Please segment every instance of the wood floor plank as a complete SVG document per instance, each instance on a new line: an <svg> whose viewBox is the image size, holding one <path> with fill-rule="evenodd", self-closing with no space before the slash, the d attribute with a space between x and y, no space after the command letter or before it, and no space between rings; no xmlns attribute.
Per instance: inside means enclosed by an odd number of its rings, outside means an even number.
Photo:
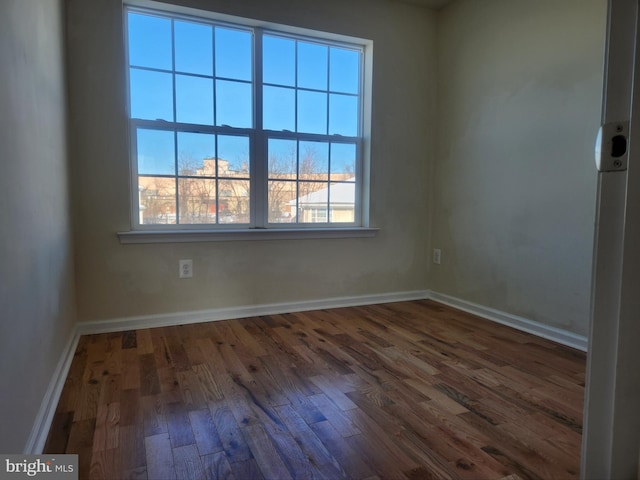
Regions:
<svg viewBox="0 0 640 480"><path fill-rule="evenodd" d="M78 454L79 468L79 474L80 478L88 478L91 466L91 460L93 452L93 437L95 430L95 425L96 419L90 419L73 422L70 431L65 453L73 453Z"/></svg>
<svg viewBox="0 0 640 480"><path fill-rule="evenodd" d="M139 355L139 364L140 372L139 370L140 384L140 392L141 396L156 395L160 393L160 384L154 357L152 353Z"/></svg>
<svg viewBox="0 0 640 480"><path fill-rule="evenodd" d="M108 404L118 402L120 398L121 386L121 381L122 377L120 373L112 373L111 374L112 370L108 370L109 373L105 376L103 383L99 400L99 404ZM120 370L118 367L118 371Z"/></svg>
<svg viewBox="0 0 640 480"><path fill-rule="evenodd" d="M121 380L121 389L125 390L132 389L140 389L140 376L139 357L136 350L134 347L122 350L122 362L121 369L122 367Z"/></svg>
<svg viewBox="0 0 640 480"><path fill-rule="evenodd" d="M66 450L73 419L73 412L60 411L56 413L55 412L47 441L47 445L51 453L56 453L60 454L65 452Z"/></svg>
<svg viewBox="0 0 640 480"><path fill-rule="evenodd" d="M114 478L115 472L122 472L122 468L120 460L120 452L116 449L107 449L109 450L94 451L91 459L90 474L91 480L111 480Z"/></svg>
<svg viewBox="0 0 640 480"><path fill-rule="evenodd" d="M121 338L122 338L121 342L121 347L124 351L124 349L135 349L137 346L137 336L136 331L127 331L122 333Z"/></svg>
<svg viewBox="0 0 640 480"><path fill-rule="evenodd" d="M182 395L182 403L190 410L195 410L205 408L207 405L207 395L203 390L203 386L197 374L191 369L187 370L183 370L176 373Z"/></svg>
<svg viewBox="0 0 640 480"><path fill-rule="evenodd" d="M123 472L132 471L141 467L145 467L146 463L145 446L145 440L143 428L142 424L132 424L134 425L124 426L119 428L119 445L120 459Z"/></svg>
<svg viewBox="0 0 640 480"><path fill-rule="evenodd" d="M244 461L238 462L230 462L231 469L236 480L246 479L257 480L264 480L264 476L257 463L253 457L249 459Z"/></svg>
<svg viewBox="0 0 640 480"><path fill-rule="evenodd" d="M136 331L136 345L137 351L139 355L150 354L154 353L153 341L150 329L140 329Z"/></svg>
<svg viewBox="0 0 640 480"><path fill-rule="evenodd" d="M207 478L203 464L195 445L186 445L177 448L173 448L173 459L177 479L204 480Z"/></svg>
<svg viewBox="0 0 640 480"><path fill-rule="evenodd" d="M329 421L313 423L310 427L332 455L350 479L358 479L371 477L373 473L371 466L345 441L345 437L338 432Z"/></svg>
<svg viewBox="0 0 640 480"><path fill-rule="evenodd" d="M383 451L384 447L378 444L375 440L370 438L365 434L349 436L344 439L350 450L365 461L379 477L386 479L398 479L405 480L407 478L399 468L397 462L389 456L374 453L379 448L383 448L377 451Z"/></svg>
<svg viewBox="0 0 640 480"><path fill-rule="evenodd" d="M413 458L409 457L397 443L397 435L399 432L399 428L395 427L397 434L392 431L387 431L382 425L378 423L378 419L382 414L382 409L378 409L375 420L361 409L358 408L349 413L353 416L353 421L363 433L362 436L366 437L367 441L378 445L379 451L387 451L387 456L396 466L402 470L408 470L419 466Z"/></svg>
<svg viewBox="0 0 640 480"><path fill-rule="evenodd" d="M457 473L454 466L449 463L439 452L435 451L424 442L424 438L411 431L402 432L403 443L407 453L418 460L420 466L402 472L408 479L421 479L423 478L443 480L460 480L461 478Z"/></svg>
<svg viewBox="0 0 640 480"><path fill-rule="evenodd" d="M243 345L257 356L263 356L268 354L268 352L253 335L247 331L243 324L236 322L234 322L229 325L234 334Z"/></svg>
<svg viewBox="0 0 640 480"><path fill-rule="evenodd" d="M166 405L167 411L166 417L168 430L172 448L175 448L188 445L193 445L196 443L188 414L188 407L178 402L174 403L170 403Z"/></svg>
<svg viewBox="0 0 640 480"><path fill-rule="evenodd" d="M105 442L105 449L107 450L120 448L120 442L119 440L120 436L120 403L118 402L108 404L106 421L105 426L106 431Z"/></svg>
<svg viewBox="0 0 640 480"><path fill-rule="evenodd" d="M143 412L140 406L140 393L138 389L128 389L120 391L120 407L119 422L120 426L127 426L135 424L142 423L143 419Z"/></svg>
<svg viewBox="0 0 640 480"><path fill-rule="evenodd" d="M293 478L265 430L263 426L259 424L256 424L245 427L248 433L247 437L249 446L266 480L287 480ZM310 469L309 465L305 465L305 468L299 478L309 478Z"/></svg>
<svg viewBox="0 0 640 480"><path fill-rule="evenodd" d="M223 399L224 396L219 384L208 367L206 364L199 364L194 366L193 370L197 378L201 388L201 391L205 401L209 403L214 403Z"/></svg>
<svg viewBox="0 0 640 480"><path fill-rule="evenodd" d="M338 463L329 452L324 445L301 417L288 405L276 407L277 412L295 441L300 447L304 455L313 466L319 471L321 478L346 478L346 474Z"/></svg>
<svg viewBox="0 0 640 480"><path fill-rule="evenodd" d="M207 480L236 480L230 464L224 452L220 452L211 454L202 457L203 466L205 471L205 476ZM242 480L242 478L255 478L253 477L241 477L237 480Z"/></svg>
<svg viewBox="0 0 640 480"><path fill-rule="evenodd" d="M324 418L326 418L335 430L343 437L360 434L362 433L351 421L348 414L339 409L325 394L318 394L309 397L311 401L322 413Z"/></svg>
<svg viewBox="0 0 640 480"><path fill-rule="evenodd" d="M154 395L152 396L143 396L140 400L143 419L144 433L145 437L157 435L168 431L167 426L165 407L160 395Z"/></svg>
<svg viewBox="0 0 640 480"><path fill-rule="evenodd" d="M322 390L322 391L340 410L344 411L357 408L357 406L350 398L337 388L331 380L332 376L315 376L310 378L311 381Z"/></svg>
<svg viewBox="0 0 640 480"><path fill-rule="evenodd" d="M239 427L231 411L226 404L221 403L210 405L210 412L224 450L230 462L235 463L240 463L251 459L253 456Z"/></svg>
<svg viewBox="0 0 640 480"><path fill-rule="evenodd" d="M199 453L202 456L222 451L223 447L222 442L219 436L208 408L205 409L190 411L189 417Z"/></svg>
<svg viewBox="0 0 640 480"><path fill-rule="evenodd" d="M92 450L94 453L98 451L104 451L106 443L107 429L108 405L102 404L98 406L97 414L93 436L93 441Z"/></svg>
<svg viewBox="0 0 640 480"><path fill-rule="evenodd" d="M149 479L178 480L175 469L173 454L168 433L162 433L145 437L145 447L147 472Z"/></svg>
<svg viewBox="0 0 640 480"><path fill-rule="evenodd" d="M79 454L80 478L107 479L222 479L305 478L482 480L578 479L579 473L585 370L585 354L431 301L425 300L324 310L84 336L80 338L54 417L44 452Z"/></svg>
<svg viewBox="0 0 640 480"><path fill-rule="evenodd" d="M527 449L535 451L544 459L546 464L555 470L555 478L561 478L563 477L572 478L577 476L579 472L579 462L577 458L572 462L567 460L567 453L555 447L544 439L540 438L531 432L521 428L514 424L500 425L499 429L504 432L511 438L525 446Z"/></svg>
<svg viewBox="0 0 640 480"><path fill-rule="evenodd" d="M86 365L87 357L86 352L78 350L74 356L69 372L65 381L56 412L71 412L75 415L75 411L79 409L81 398L80 394L83 384L82 379Z"/></svg>

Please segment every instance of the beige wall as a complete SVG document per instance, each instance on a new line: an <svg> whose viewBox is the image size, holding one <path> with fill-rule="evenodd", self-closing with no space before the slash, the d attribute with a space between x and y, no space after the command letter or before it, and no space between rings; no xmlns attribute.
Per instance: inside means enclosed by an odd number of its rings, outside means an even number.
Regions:
<svg viewBox="0 0 640 480"><path fill-rule="evenodd" d="M434 198L431 248L442 248L442 265L430 267L430 289L462 299L584 335L588 326L596 189L596 173L593 161L593 142L600 119L606 0L459 0L443 10L438 16L438 139L433 186Z"/></svg>
<svg viewBox="0 0 640 480"><path fill-rule="evenodd" d="M67 179L66 114L66 95L64 82L63 25L62 0L3 0L0 4L0 199L0 266L0 453L20 453L24 449L41 402L70 333L74 320L71 239Z"/></svg>
<svg viewBox="0 0 640 480"><path fill-rule="evenodd" d="M129 229L129 186L124 55L122 41L122 9L120 0L69 0L68 5L68 39L70 98L70 132L76 224L75 229L79 320L95 320L149 314L426 289L428 193L425 183L434 140L435 56L435 15L426 9L382 0L330 0L319 2L310 0L182 1L183 5L372 39L375 53L372 139L371 224L382 229L377 238L363 239L228 242L190 244L120 245L115 232ZM178 280L178 259L193 258L194 279Z"/></svg>
<svg viewBox="0 0 640 480"><path fill-rule="evenodd" d="M129 188L121 7L120 0L68 0L68 70L70 89L69 129L72 183L68 188L62 0L6 0L0 3L0 150L1 234L0 239L0 379L6 387L0 394L0 452L22 451L44 393L74 323L74 290L81 320L423 289L428 288L582 334L587 330L596 176L591 164L593 136L599 119L605 13L605 0L525 0L457 1L436 15L425 9L383 0L280 0L264 1L182 0L184 5L373 39L375 52L372 142L371 223L383 230L373 239L201 243L197 244L119 245L115 232L129 228ZM195 279L177 280L179 258L194 259ZM431 247L443 250L443 264L429 267ZM75 248L72 252L69 190L73 200ZM76 256L76 287L73 278L73 252Z"/></svg>

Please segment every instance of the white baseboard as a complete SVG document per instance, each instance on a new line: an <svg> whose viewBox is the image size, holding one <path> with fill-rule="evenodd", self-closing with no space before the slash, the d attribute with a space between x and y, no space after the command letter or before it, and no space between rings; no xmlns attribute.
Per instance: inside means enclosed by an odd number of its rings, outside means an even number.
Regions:
<svg viewBox="0 0 640 480"><path fill-rule="evenodd" d="M197 311L179 312L168 314L149 315L96 321L78 322L77 331L80 335L168 326L234 319L265 315L270 315L305 311L404 301L426 299L429 295L429 291L410 291L346 297L339 297L317 300L232 307Z"/></svg>
<svg viewBox="0 0 640 480"><path fill-rule="evenodd" d="M586 352L588 347L588 339L587 337L511 314L477 304L441 293L430 291L429 298L433 300L501 324L544 338L551 340L557 343L577 349Z"/></svg>
<svg viewBox="0 0 640 480"><path fill-rule="evenodd" d="M79 336L77 329L74 328L60 357L43 398L30 435L28 439L23 453L28 454L41 454L44 448L50 428L62 391L67 376L78 344Z"/></svg>

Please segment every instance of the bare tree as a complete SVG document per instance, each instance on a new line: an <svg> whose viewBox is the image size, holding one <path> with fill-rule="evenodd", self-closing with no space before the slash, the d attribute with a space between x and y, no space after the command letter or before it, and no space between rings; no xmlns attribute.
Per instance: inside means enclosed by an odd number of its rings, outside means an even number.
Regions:
<svg viewBox="0 0 640 480"><path fill-rule="evenodd" d="M174 183L173 179L146 177L140 177L139 181L140 185L140 208L142 213L141 218L141 223L146 224L166 224L175 222L175 202Z"/></svg>
<svg viewBox="0 0 640 480"><path fill-rule="evenodd" d="M295 221L297 213L296 206L290 203L297 198L301 198L320 190L328 188L328 166L314 145L306 143L299 156L294 145L285 153L278 155L272 154L269 158L269 222L282 222Z"/></svg>
<svg viewBox="0 0 640 480"><path fill-rule="evenodd" d="M286 153L278 155L270 153L268 167L269 172L268 193L268 222L279 223L292 221L292 217L290 214L291 208L288 203L296 198L297 192L296 182L295 181L297 176L296 171L297 167L295 146L293 146Z"/></svg>
<svg viewBox="0 0 640 480"><path fill-rule="evenodd" d="M178 197L180 212L180 223L216 223L216 192L215 165L211 168L212 158L201 161L196 160L188 154L181 152L179 159Z"/></svg>

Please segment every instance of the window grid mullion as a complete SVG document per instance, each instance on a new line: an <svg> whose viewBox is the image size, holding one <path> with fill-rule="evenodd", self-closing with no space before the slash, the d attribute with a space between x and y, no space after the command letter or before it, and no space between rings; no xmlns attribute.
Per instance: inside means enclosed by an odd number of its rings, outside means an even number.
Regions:
<svg viewBox="0 0 640 480"><path fill-rule="evenodd" d="M331 172L332 152L333 148L332 147L333 143L331 142L329 143L328 154L327 179L328 183L328 194L327 215L327 219L330 224L331 220Z"/></svg>
<svg viewBox="0 0 640 480"><path fill-rule="evenodd" d="M362 197L363 193L362 188L362 179L364 175L362 162L361 161L363 147L362 145L362 141L358 141L356 144L356 158L355 173L356 177L354 186L355 192L354 219L355 222L362 223Z"/></svg>
<svg viewBox="0 0 640 480"><path fill-rule="evenodd" d="M295 90L294 105L294 129L296 133L299 131L298 120L298 98L299 94L298 75L298 42L297 39L294 43L294 86Z"/></svg>
<svg viewBox="0 0 640 480"><path fill-rule="evenodd" d="M177 130L173 129L174 145L174 172L175 176L174 180L175 188L175 203L176 207L175 218L176 225L180 224L180 204L179 175L178 152L178 145ZM175 61L175 20L171 19L171 67L172 71L173 115L172 119L174 123L177 121L177 99L176 84Z"/></svg>
<svg viewBox="0 0 640 480"><path fill-rule="evenodd" d="M215 166L215 200L216 224L219 224L219 190L220 192L219 185L219 173L218 169L219 161L219 157L218 144L219 146L218 137L217 133L214 137L214 144Z"/></svg>
<svg viewBox="0 0 640 480"><path fill-rule="evenodd" d="M296 135L299 131L299 117L298 113L299 97L299 74L298 76L299 68L299 43L297 39L294 42L294 74L295 96L295 109L294 114L295 124L295 129ZM299 160L299 145L300 139L296 136L296 160L295 183L296 194L295 199L295 214L296 224L300 224L300 204L299 206L300 198Z"/></svg>
<svg viewBox="0 0 640 480"><path fill-rule="evenodd" d="M216 60L215 49L216 45L215 38L216 26L212 24L211 33L212 31L211 40L211 45L212 49L211 53L212 61L212 68L211 72L212 76L213 102L212 108L213 110L212 115L213 121L213 125L217 127L216 108L217 103L216 76L216 67L215 58ZM217 207L217 188L216 190L216 209ZM216 166L217 164L217 149L216 151ZM216 213L216 224L217 222L217 211ZM216 137L217 140L217 134Z"/></svg>
<svg viewBox="0 0 640 480"><path fill-rule="evenodd" d="M218 126L217 115L217 93L216 60L216 27L214 24L212 27L212 58L213 92L213 122L214 126ZM216 163L217 166L217 160Z"/></svg>
<svg viewBox="0 0 640 480"><path fill-rule="evenodd" d="M212 25L212 32L211 41L212 49L211 53L212 57L212 71L213 107L213 125L217 127L217 101L216 56L216 25ZM218 139L218 134L216 133L214 137L215 174L215 211L216 219L215 221L216 225L220 225L219 218L220 207L219 202L219 195L220 191L219 186L219 162Z"/></svg>
<svg viewBox="0 0 640 480"><path fill-rule="evenodd" d="M326 121L326 132L329 136L330 132L329 130L330 100L329 102L330 94L330 70L331 48L327 47L327 74L326 79L327 83L326 96L326 110L327 114Z"/></svg>
<svg viewBox="0 0 640 480"><path fill-rule="evenodd" d="M295 179L296 187L296 223L300 223L299 212L300 214L300 163L299 165L300 159L300 141L299 138L296 142L296 181Z"/></svg>
<svg viewBox="0 0 640 480"><path fill-rule="evenodd" d="M331 57L331 53L332 49L329 47L327 47L328 52L327 55L327 84L326 113L327 111L326 120L326 132L329 136L330 132L329 130L330 122L330 79ZM331 181L330 183L331 156L329 152L328 159L327 184L327 222L329 223L331 219L330 214L331 188L330 189ZM329 147L329 151L332 150Z"/></svg>
<svg viewBox="0 0 640 480"><path fill-rule="evenodd" d="M263 41L264 30L256 27L253 38L253 72L254 114L253 122L254 133L250 147L250 223L256 228L265 228L268 220L269 205L268 170L268 154L267 137L264 133L263 128Z"/></svg>

